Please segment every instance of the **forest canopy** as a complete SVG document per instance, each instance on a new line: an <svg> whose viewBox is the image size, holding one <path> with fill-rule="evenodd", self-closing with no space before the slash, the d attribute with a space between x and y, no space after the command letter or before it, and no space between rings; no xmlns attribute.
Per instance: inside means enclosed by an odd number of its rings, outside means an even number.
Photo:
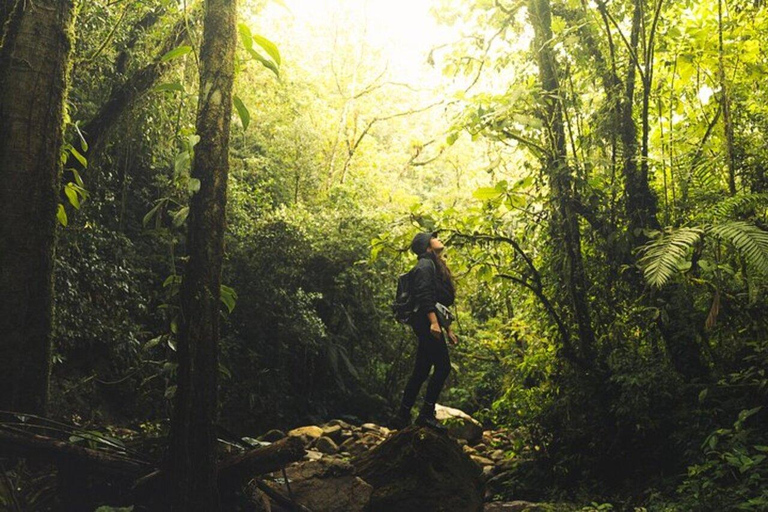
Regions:
<svg viewBox="0 0 768 512"><path fill-rule="evenodd" d="M439 403L470 413L487 430L509 434L503 471L486 482L486 501L530 500L564 510L768 510L768 324L768 12L762 0L183 0L0 0L0 435L55 435L68 445L96 449L101 442L152 455L177 510L252 510L225 500L219 467L223 442L340 419L350 425L385 424L398 405L417 351L410 328L395 321L390 308L399 276L417 263L408 246L416 232L437 232L456 284L457 345L451 348L451 372ZM72 496L43 484L55 471L27 463L0 438L0 509L65 510ZM95 495L78 506L125 505L144 510L138 498Z"/></svg>

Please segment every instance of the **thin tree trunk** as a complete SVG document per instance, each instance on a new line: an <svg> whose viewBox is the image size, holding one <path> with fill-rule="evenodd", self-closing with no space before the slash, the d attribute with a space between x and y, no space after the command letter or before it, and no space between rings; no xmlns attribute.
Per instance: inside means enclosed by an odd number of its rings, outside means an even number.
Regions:
<svg viewBox="0 0 768 512"><path fill-rule="evenodd" d="M19 2L6 25L6 36L0 52L0 202L3 211L0 220L0 373L0 409L44 413L47 399L51 356L51 344L54 253L60 183L64 112L75 9L73 0L37 0L33 2Z"/></svg>
<svg viewBox="0 0 768 512"><path fill-rule="evenodd" d="M201 181L200 189L191 199L187 241L188 258L180 291L182 318L178 354L179 361L176 393L170 440L170 461L174 510L215 512L220 509L216 479L215 440L214 422L217 412L217 386L220 303L220 286L229 162L228 157L236 40L236 0L205 0L204 31L200 57L200 81L198 110L196 126L200 141L195 150L191 176Z"/></svg>
<svg viewBox="0 0 768 512"><path fill-rule="evenodd" d="M728 171L728 189L731 196L736 195L735 169L734 152L734 132L731 114L731 103L728 91L725 69L724 47L723 38L723 0L718 0L718 27L719 49L719 75L721 90L720 96L723 118L726 146L726 156Z"/></svg>
<svg viewBox="0 0 768 512"><path fill-rule="evenodd" d="M569 300L578 330L578 345L571 350L566 345L566 355L583 366L592 359L595 339L586 289L586 280L581 251L578 217L574 207L574 185L567 159L567 146L556 60L551 45L552 38L550 0L529 0L529 13L535 36L533 42L538 62L540 80L542 88L543 120L547 129L549 152L544 161L552 196L552 210L551 229L554 245L560 253L555 257L561 261L559 274L568 291Z"/></svg>

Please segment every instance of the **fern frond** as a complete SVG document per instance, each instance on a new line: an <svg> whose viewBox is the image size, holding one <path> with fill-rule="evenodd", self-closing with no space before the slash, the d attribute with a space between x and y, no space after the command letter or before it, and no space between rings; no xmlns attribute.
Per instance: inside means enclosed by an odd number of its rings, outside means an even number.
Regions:
<svg viewBox="0 0 768 512"><path fill-rule="evenodd" d="M697 228L677 228L664 230L659 237L644 245L641 251L644 255L637 261L643 270L644 277L650 286L661 287L679 270L679 264L683 263L691 249L702 237L704 230Z"/></svg>
<svg viewBox="0 0 768 512"><path fill-rule="evenodd" d="M764 274L768 274L768 232L750 223L743 221L731 221L712 225L707 228L707 233L719 239L730 243L745 259L748 265L759 272Z"/></svg>
<svg viewBox="0 0 768 512"><path fill-rule="evenodd" d="M752 193L748 194L740 194L724 199L715 205L712 212L715 218L721 219L732 218L737 214L741 212L751 212L757 210L765 210L768 206L768 194L764 193Z"/></svg>

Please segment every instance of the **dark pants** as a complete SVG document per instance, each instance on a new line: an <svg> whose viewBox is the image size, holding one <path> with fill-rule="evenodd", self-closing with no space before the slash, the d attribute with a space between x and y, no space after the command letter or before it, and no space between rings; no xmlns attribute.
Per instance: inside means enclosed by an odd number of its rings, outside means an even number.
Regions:
<svg viewBox="0 0 768 512"><path fill-rule="evenodd" d="M428 384L424 401L431 404L435 404L451 368L448 349L446 343L445 336L441 333L440 339L434 338L430 332L430 322L426 315L419 315L412 326L418 340L418 346L414 369L404 391L402 402L402 406L409 409L413 406L423 383L429 375L431 369L434 365L434 370Z"/></svg>

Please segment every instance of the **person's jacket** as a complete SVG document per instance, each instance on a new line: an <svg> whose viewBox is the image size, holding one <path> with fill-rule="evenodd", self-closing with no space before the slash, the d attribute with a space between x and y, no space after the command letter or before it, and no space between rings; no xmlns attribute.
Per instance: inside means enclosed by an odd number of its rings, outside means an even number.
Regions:
<svg viewBox="0 0 768 512"><path fill-rule="evenodd" d="M412 272L412 291L417 313L423 315L436 310L435 304L438 302L446 306L450 306L454 303L455 297L452 291L450 283L445 282L438 271L432 257L427 253L419 255L417 263Z"/></svg>

